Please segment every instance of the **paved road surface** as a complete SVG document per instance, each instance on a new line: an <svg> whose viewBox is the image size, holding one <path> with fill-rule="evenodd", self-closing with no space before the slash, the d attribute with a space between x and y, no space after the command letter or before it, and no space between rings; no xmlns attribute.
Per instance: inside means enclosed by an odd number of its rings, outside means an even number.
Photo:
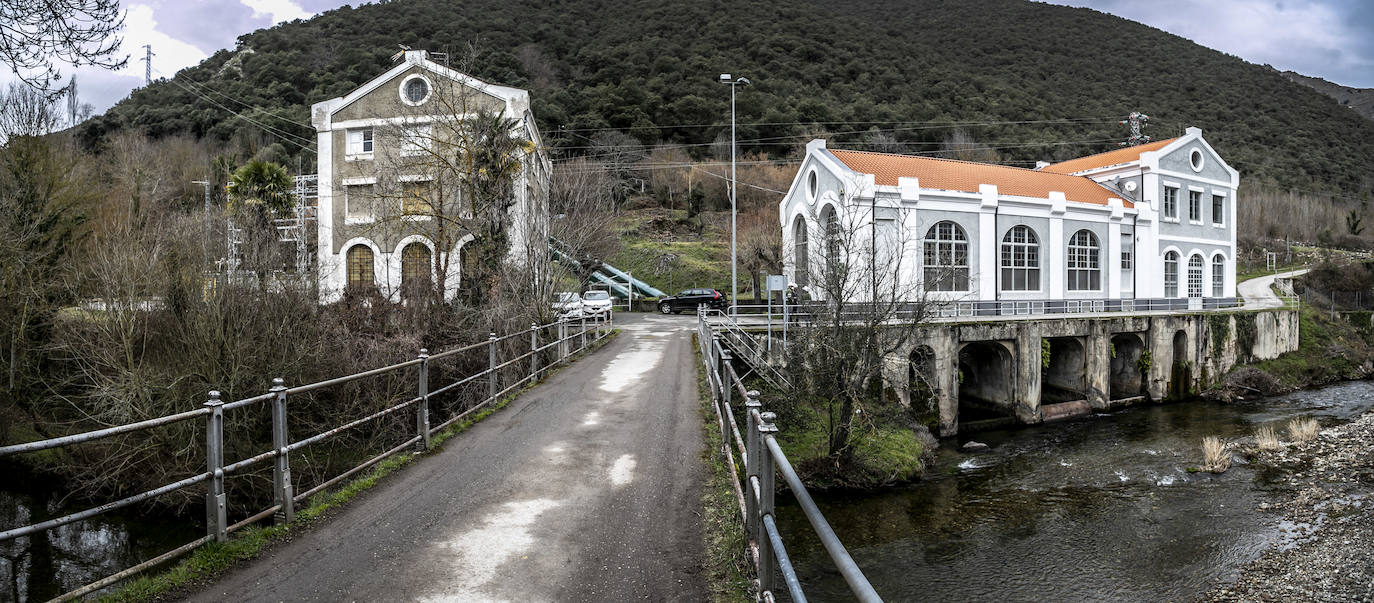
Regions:
<svg viewBox="0 0 1374 603"><path fill-rule="evenodd" d="M1276 279L1296 277L1308 273L1308 268L1292 271L1262 276L1238 283L1237 292L1244 300L1244 309L1257 309L1277 307L1281 307L1284 303L1274 292L1272 288Z"/></svg>
<svg viewBox="0 0 1374 603"><path fill-rule="evenodd" d="M566 368L501 411L447 442L440 453L418 460L355 501L323 525L283 543L191 597L195 601L697 601L705 599L700 518L702 427L697 401L696 367L690 342L695 316L617 315L622 334L604 348Z"/></svg>

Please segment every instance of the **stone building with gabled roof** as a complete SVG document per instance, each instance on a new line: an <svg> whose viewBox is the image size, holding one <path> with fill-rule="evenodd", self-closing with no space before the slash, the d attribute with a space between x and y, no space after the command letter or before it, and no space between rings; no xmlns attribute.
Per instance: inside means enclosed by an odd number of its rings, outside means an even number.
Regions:
<svg viewBox="0 0 1374 603"><path fill-rule="evenodd" d="M1018 311L1045 302L1091 302L1080 306L1088 310L1114 300L1172 299L1171 306L1192 307L1229 302L1235 298L1235 224L1238 175L1203 138L1201 129L1189 128L1184 136L1028 169L935 158L826 148L826 140L812 140L794 181L780 203L785 273L817 299L827 295L815 278L845 246L832 243L838 230L869 234L869 241L851 247L869 249L892 281L907 284L906 295L945 301L1004 302L1002 310ZM860 286L853 298L868 298Z"/></svg>
<svg viewBox="0 0 1374 603"><path fill-rule="evenodd" d="M394 67L345 95L312 105L312 122L317 131L319 181L318 230L318 276L321 302L336 302L348 288L374 289L391 300L399 300L410 285L428 285L443 280L445 299L452 299L464 282L464 248L474 236L462 231L462 222L472 219L472 204L444 184L442 158L426 161L435 145L450 145L468 129L463 121L484 112L497 113L515 122L511 135L532 143L519 152L519 172L514 176L513 205L510 211L510 259L524 258L526 245L542 245L547 236L547 201L551 168L531 108L528 91L487 83L430 60L424 50L408 50Z"/></svg>

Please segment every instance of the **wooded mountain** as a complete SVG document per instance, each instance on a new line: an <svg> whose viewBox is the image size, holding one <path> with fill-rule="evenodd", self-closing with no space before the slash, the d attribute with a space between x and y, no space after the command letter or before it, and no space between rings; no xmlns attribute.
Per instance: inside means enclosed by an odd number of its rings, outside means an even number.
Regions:
<svg viewBox="0 0 1374 603"><path fill-rule="evenodd" d="M1341 105L1350 109L1369 119L1374 120L1374 88L1356 88L1345 86L1317 77L1308 76L1291 71L1282 71L1281 74L1292 81L1308 86L1330 97Z"/></svg>
<svg viewBox="0 0 1374 603"><path fill-rule="evenodd" d="M882 140L885 148L914 153L936 153L956 123L975 140L996 150L1005 162L1021 165L1109 150L1127 133L1117 121L1135 109L1152 116L1147 133L1158 139L1177 135L1187 126L1196 125L1251 185L1263 183L1359 198L1374 188L1374 123L1278 73L1144 25L1096 11L1020 1L863 0L840 3L811 0L663 2L659 0L396 0L329 12L240 36L240 52L222 51L166 81L154 82L83 127L84 140L95 147L109 131L134 127L156 137L180 133L225 140L271 128L264 140L281 142L292 154L315 140L308 113L310 103L341 95L387 69L398 44L461 55L469 45L481 51L467 69L482 79L530 89L546 140L566 157L587 152L601 128L621 129L645 143L683 143L697 157L713 152L710 144L729 129L729 91L716 80L722 71L749 78L754 85L738 90L741 149L792 157L811 136L828 136L839 145ZM302 169L310 169L314 154L306 153Z"/></svg>

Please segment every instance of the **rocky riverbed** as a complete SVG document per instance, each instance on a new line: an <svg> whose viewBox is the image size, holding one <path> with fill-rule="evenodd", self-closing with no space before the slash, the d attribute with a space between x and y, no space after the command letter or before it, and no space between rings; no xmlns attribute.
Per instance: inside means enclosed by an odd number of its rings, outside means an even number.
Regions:
<svg viewBox="0 0 1374 603"><path fill-rule="evenodd" d="M1206 599L1213 601L1289 601L1374 602L1374 412L1368 412L1355 421L1322 430L1314 441L1287 445L1283 450L1257 454L1256 464L1271 466L1283 476L1280 480L1292 488L1292 494L1279 504L1262 504L1260 511L1280 513L1284 537L1264 552L1260 558L1246 565L1236 583L1215 589Z"/></svg>

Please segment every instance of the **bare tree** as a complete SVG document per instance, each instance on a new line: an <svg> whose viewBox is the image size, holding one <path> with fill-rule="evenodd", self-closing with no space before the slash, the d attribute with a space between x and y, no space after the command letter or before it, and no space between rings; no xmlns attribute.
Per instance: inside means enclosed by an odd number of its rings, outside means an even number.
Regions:
<svg viewBox="0 0 1374 603"><path fill-rule="evenodd" d="M612 178L605 165L585 158L580 158L558 165L552 175L550 201L550 234L560 252L568 256L564 265L577 279L578 290L585 290L595 270L619 248L619 239L613 225L615 210L612 198Z"/></svg>
<svg viewBox="0 0 1374 603"><path fill-rule="evenodd" d="M845 205L842 213L826 212L807 235L815 250L808 254L809 289L816 300L807 304L810 319L789 351L790 372L795 375L793 399L808 401L826 423L828 457L840 464L850 455L853 434L860 426L871 426L870 411L881 403L884 370L888 357L905 350L936 306L918 280L908 274L917 243L903 227L906 208L872 205Z"/></svg>
<svg viewBox="0 0 1374 603"><path fill-rule="evenodd" d="M971 134L962 128L954 128L945 138L941 146L940 155L948 158L966 161L985 163L998 163L1002 157L994 150L976 141Z"/></svg>
<svg viewBox="0 0 1374 603"><path fill-rule="evenodd" d="M54 85L62 79L55 63L65 63L75 66L92 65L109 69L120 69L127 64L128 56L117 55L123 39L117 33L123 28L124 16L120 11L117 0L0 0L0 60L6 64L26 83L49 97L55 97L62 92L62 87Z"/></svg>

